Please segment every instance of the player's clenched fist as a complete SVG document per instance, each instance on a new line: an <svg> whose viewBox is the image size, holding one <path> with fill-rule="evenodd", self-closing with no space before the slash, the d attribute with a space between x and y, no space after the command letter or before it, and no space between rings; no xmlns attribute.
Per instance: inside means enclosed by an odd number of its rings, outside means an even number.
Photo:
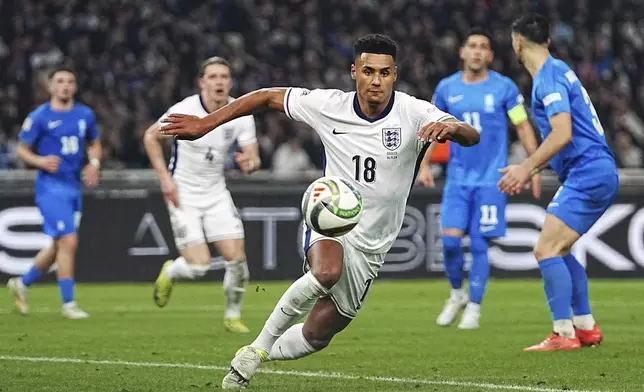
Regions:
<svg viewBox="0 0 644 392"><path fill-rule="evenodd" d="M40 157L39 168L49 173L57 173L58 169L62 159L58 156L52 155Z"/></svg>
<svg viewBox="0 0 644 392"><path fill-rule="evenodd" d="M206 134L209 130L203 128L201 119L198 117L193 115L177 114L170 114L161 122L165 125L161 126L160 132L165 135L174 136L178 139L190 140L194 140L199 138Z"/></svg>

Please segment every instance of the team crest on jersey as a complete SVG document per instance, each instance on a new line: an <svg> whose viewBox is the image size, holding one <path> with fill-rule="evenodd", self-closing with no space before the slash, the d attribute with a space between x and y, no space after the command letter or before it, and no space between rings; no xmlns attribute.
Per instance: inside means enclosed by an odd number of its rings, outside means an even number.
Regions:
<svg viewBox="0 0 644 392"><path fill-rule="evenodd" d="M87 125L85 120L79 120L78 123L78 127L80 136L82 139L85 135Z"/></svg>
<svg viewBox="0 0 644 392"><path fill-rule="evenodd" d="M401 136L402 132L401 133L401 128L382 128L382 142L385 148L389 150L395 150L400 147L402 140Z"/></svg>
<svg viewBox="0 0 644 392"><path fill-rule="evenodd" d="M486 94L484 97L484 108L485 112L494 112L494 95L492 94Z"/></svg>

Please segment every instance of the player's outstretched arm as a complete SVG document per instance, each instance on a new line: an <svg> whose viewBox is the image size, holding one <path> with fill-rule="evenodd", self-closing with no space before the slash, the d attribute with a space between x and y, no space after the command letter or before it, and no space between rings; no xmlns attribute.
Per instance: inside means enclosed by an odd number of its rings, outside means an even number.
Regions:
<svg viewBox="0 0 644 392"><path fill-rule="evenodd" d="M208 133L217 127L239 117L254 114L269 109L285 112L284 105L284 100L287 88L267 88L251 92L237 99L225 106L203 118L192 116L177 114L171 114L162 122L166 125L161 126L161 133L165 135L173 135L180 139L184 139L193 140L199 138Z"/></svg>
<svg viewBox="0 0 644 392"><path fill-rule="evenodd" d="M424 141L436 141L440 143L450 140L466 147L472 146L478 144L480 140L480 135L474 128L467 123L451 117L438 122L430 122L423 127L418 134L419 138Z"/></svg>

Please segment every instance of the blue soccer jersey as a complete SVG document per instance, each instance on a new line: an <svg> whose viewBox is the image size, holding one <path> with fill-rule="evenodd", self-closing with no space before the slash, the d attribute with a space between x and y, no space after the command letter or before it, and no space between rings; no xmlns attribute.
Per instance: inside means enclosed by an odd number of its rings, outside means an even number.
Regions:
<svg viewBox="0 0 644 392"><path fill-rule="evenodd" d="M618 174L614 157L605 140L603 128L587 92L578 79L575 73L565 63L550 56L534 77L532 96L532 110L542 136L545 140L552 131L550 119L559 113L567 113L571 116L572 126L572 139L565 147L552 157L550 164L563 184L548 207L548 212L556 216L581 235L587 232L613 202L616 196L619 185Z"/></svg>
<svg viewBox="0 0 644 392"><path fill-rule="evenodd" d="M95 116L92 110L83 104L74 104L71 110L61 111L53 110L47 102L40 106L28 115L23 124L19 138L21 142L31 146L38 155L43 156L51 155L60 157L61 161L57 171L53 174L40 170L37 177L35 189L36 202L44 218L44 233L55 237L74 232L79 223L81 206L81 174L85 158L85 144L96 140L97 136Z"/></svg>
<svg viewBox="0 0 644 392"><path fill-rule="evenodd" d="M480 236L493 238L504 236L506 230L505 211L507 196L498 190L497 183L501 177L499 169L507 166L508 118L516 125L528 119L523 104L523 98L515 84L509 79L493 71L488 71L488 77L483 81L476 83L467 83L462 80L462 72L458 72L442 80L437 86L433 100L438 108L468 123L480 133L480 143L474 146L465 148L455 143L451 143L447 174L447 183L443 193L441 221L442 229L457 229L474 237Z"/></svg>
<svg viewBox="0 0 644 392"><path fill-rule="evenodd" d="M468 123L480 133L480 143L471 147L464 147L451 142L447 174L447 181L452 184L471 186L495 186L501 177L499 169L507 166L508 126L508 116L516 124L528 120L523 107L523 98L515 84L508 78L494 71L488 71L488 76L483 82L469 83L462 81L462 70L442 80L437 86L433 99L435 105L441 110L451 114L457 118Z"/></svg>

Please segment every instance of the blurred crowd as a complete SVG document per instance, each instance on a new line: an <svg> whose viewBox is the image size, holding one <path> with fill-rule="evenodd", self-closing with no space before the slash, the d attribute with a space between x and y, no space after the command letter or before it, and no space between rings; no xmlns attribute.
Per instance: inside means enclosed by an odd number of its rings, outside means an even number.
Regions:
<svg viewBox="0 0 644 392"><path fill-rule="evenodd" d="M142 132L176 101L195 92L197 68L201 60L214 54L228 59L233 64L234 86L233 97L266 86L326 87L352 90L354 82L349 77L353 39L366 33L381 32L391 35L400 44L398 89L429 100L438 81L459 68L458 49L465 33L472 25L485 26L494 36L495 59L492 68L513 78L529 101L531 84L530 77L514 59L509 32L512 20L518 15L539 10L553 19L553 52L574 67L593 100L606 131L606 136L622 167L642 167L644 136L644 2L637 0L350 0L42 0L0 1L0 168L20 167L13 155L20 127L26 114L48 98L43 87L47 68L62 63L77 70L80 89L79 100L95 109L105 153L104 166L115 168L144 168L150 166L141 143ZM289 121L282 113L257 116L258 134L264 168L284 172L322 166L320 141L307 126ZM512 162L521 159L523 153L513 136L510 148Z"/></svg>

